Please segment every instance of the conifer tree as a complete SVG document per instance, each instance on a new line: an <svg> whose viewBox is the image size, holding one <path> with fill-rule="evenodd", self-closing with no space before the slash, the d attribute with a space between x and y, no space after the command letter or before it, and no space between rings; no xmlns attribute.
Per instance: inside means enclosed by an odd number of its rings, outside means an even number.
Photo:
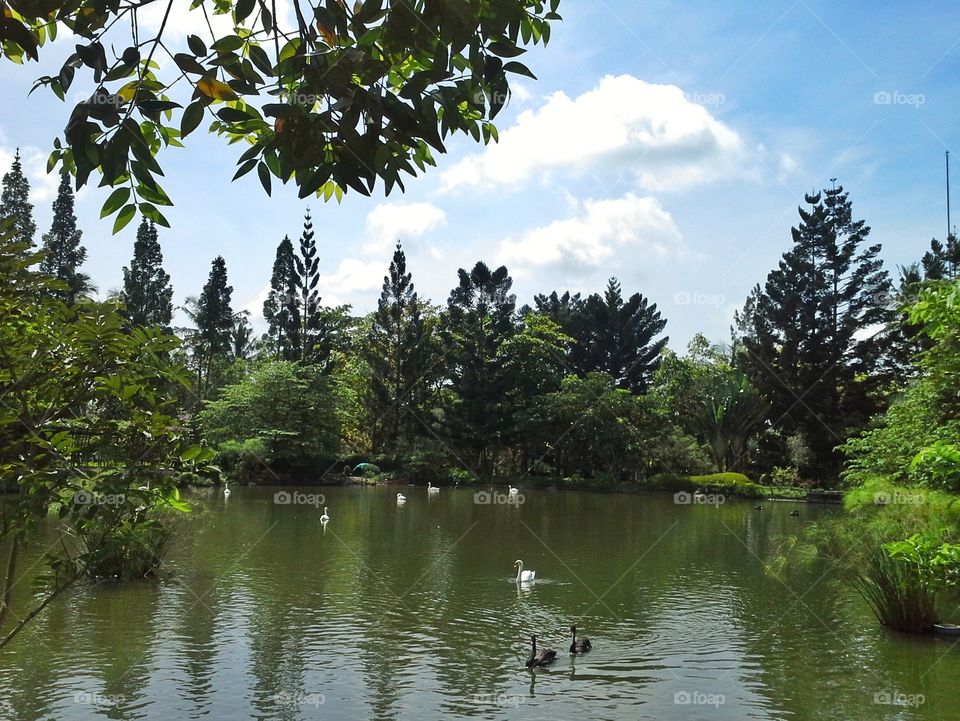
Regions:
<svg viewBox="0 0 960 721"><path fill-rule="evenodd" d="M758 284L747 301L747 311L736 319L742 331L740 359L758 389L772 401L771 417L785 434L800 433L813 453L813 463L805 471L823 481L836 472L838 459L833 447L865 423L878 408L872 394L885 379L873 372L878 368L885 341L880 331L889 320L890 279L879 258L880 244L865 245L870 231L863 220L853 221L852 204L842 186L837 185L806 197L810 210L799 208L800 224L792 229L793 247L783 255L778 268L770 272L762 289Z"/></svg>
<svg viewBox="0 0 960 721"><path fill-rule="evenodd" d="M366 356L372 372L370 382L370 410L374 425L372 432L375 450L395 455L421 427L416 417L425 400L430 367L430 349L429 336L422 312L422 303L417 296L412 279L412 274L407 271L405 255L398 241L389 268L367 338Z"/></svg>
<svg viewBox="0 0 960 721"><path fill-rule="evenodd" d="M268 334L273 349L277 357L284 360L293 360L299 357L300 344L297 319L297 273L293 245L288 236L284 236L277 248L271 278L269 294L263 305L263 315L268 324Z"/></svg>
<svg viewBox="0 0 960 721"><path fill-rule="evenodd" d="M656 340L668 322L662 318L656 304L652 304L637 292L624 302L619 281L611 277L603 296L595 294L588 297L583 308L585 322L581 324L581 335L576 337L577 347L572 358L574 370L582 377L591 372L605 372L613 377L619 387L638 393L645 391L659 362L659 354L669 339L665 336Z"/></svg>
<svg viewBox="0 0 960 721"><path fill-rule="evenodd" d="M215 367L230 355L234 325L234 314L231 306L232 286L228 285L227 272L225 261L221 255L212 260L210 273L199 297L193 305L192 316L196 329L191 339L194 351L198 383L198 394L201 399L206 397L212 384Z"/></svg>
<svg viewBox="0 0 960 721"><path fill-rule="evenodd" d="M443 414L448 437L471 457L477 470L484 475L492 473L495 453L510 433L513 420L509 398L512 381L505 355L509 340L517 333L514 317L515 296L511 294L512 280L503 265L492 272L483 262L478 262L471 271L459 270L459 284L450 293L442 325L442 336L446 365L452 392Z"/></svg>
<svg viewBox="0 0 960 721"><path fill-rule="evenodd" d="M144 218L138 228L130 267L123 267L124 285L122 296L124 307L124 312L130 323L136 326L158 325L168 329L172 319L172 302L173 292L169 275L163 268L163 258L156 227L152 220Z"/></svg>
<svg viewBox="0 0 960 721"><path fill-rule="evenodd" d="M74 209L74 197L69 174L62 173L57 196L53 204L53 218L50 231L43 235L43 249L46 255L40 265L41 272L60 281L66 286L64 290L56 292L59 298L72 305L79 296L92 290L89 276L77 270L86 258L86 250L81 243L82 232L77 226L77 221Z"/></svg>
<svg viewBox="0 0 960 721"><path fill-rule="evenodd" d="M311 216L309 210L305 214L303 230L299 243L299 255L294 255L295 275L295 300L291 308L298 341L296 359L323 367L328 371L331 352L330 338L321 303L318 287L319 279L319 260L317 253Z"/></svg>
<svg viewBox="0 0 960 721"><path fill-rule="evenodd" d="M16 242L24 242L33 245L36 227L33 217L33 206L29 200L29 183L23 172L19 149L17 149L12 166L2 179L2 192L0 192L0 220L11 216L15 217L14 226L15 234L12 239Z"/></svg>

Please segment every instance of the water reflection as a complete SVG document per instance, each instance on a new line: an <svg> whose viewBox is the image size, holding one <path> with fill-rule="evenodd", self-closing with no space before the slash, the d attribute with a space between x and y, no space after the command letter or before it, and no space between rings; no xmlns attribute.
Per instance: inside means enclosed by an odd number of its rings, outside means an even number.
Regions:
<svg viewBox="0 0 960 721"><path fill-rule="evenodd" d="M960 669L960 652L942 641L890 635L878 628L861 601L821 567L783 584L763 575L762 559L781 534L830 509L808 507L799 521L773 503L760 514L749 504L675 506L668 497L526 492L523 505L480 504L469 489L411 493L407 504L396 504L395 489L328 489L337 524L321 521L314 506L276 503L272 489L241 488L227 501L216 488L197 493L198 508L170 556L172 575L164 582L82 588L53 605L12 647L0 653L0 717L22 719L146 718L326 719L514 718L709 719L952 719L951 685ZM526 670L530 633L560 653L552 667ZM594 641L592 653L576 658L567 654L571 624ZM518 583L504 572L520 556L539 572L537 583ZM914 708L882 703L897 691L925 701ZM571 531L568 518L603 519ZM17 603L29 606L30 595L18 588Z"/></svg>

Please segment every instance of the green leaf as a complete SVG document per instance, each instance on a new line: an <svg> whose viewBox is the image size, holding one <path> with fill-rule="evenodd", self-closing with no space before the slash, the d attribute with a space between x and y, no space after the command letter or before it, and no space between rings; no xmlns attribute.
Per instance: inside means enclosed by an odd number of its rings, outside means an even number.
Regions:
<svg viewBox="0 0 960 721"><path fill-rule="evenodd" d="M196 35L188 35L187 41L189 49L198 57L205 57L208 53L206 46L202 40Z"/></svg>
<svg viewBox="0 0 960 721"><path fill-rule="evenodd" d="M165 217L155 206L150 203L145 203L141 202L139 205L140 212L147 218L153 221L157 224L167 228L171 227L169 223Z"/></svg>
<svg viewBox="0 0 960 721"><path fill-rule="evenodd" d="M258 165L257 169L261 184L262 184L268 196L271 196L271 177L269 168L262 160Z"/></svg>
<svg viewBox="0 0 960 721"><path fill-rule="evenodd" d="M203 119L205 108L203 101L196 101L187 106L183 114L181 121L181 137L185 137L199 126Z"/></svg>
<svg viewBox="0 0 960 721"><path fill-rule="evenodd" d="M226 122L242 122L251 120L251 116L246 112L237 108L229 107L224 107L216 113L219 118Z"/></svg>
<svg viewBox="0 0 960 721"><path fill-rule="evenodd" d="M504 72L511 72L517 74L523 75L535 80L538 78L524 65L516 61L511 61L504 64L503 69Z"/></svg>
<svg viewBox="0 0 960 721"><path fill-rule="evenodd" d="M134 217L136 210L136 206L133 204L128 204L121 210L116 219L112 231L114 235L124 228L132 219Z"/></svg>
<svg viewBox="0 0 960 721"><path fill-rule="evenodd" d="M240 23L250 15L254 8L257 0L236 0L234 12L236 20L238 24Z"/></svg>
<svg viewBox="0 0 960 721"><path fill-rule="evenodd" d="M125 204L129 198L131 192L129 187L125 186L114 190L102 206L100 217L103 218L112 214Z"/></svg>
<svg viewBox="0 0 960 721"><path fill-rule="evenodd" d="M177 53L174 57L174 61L181 70L186 73L192 73L200 75L204 75L209 71L192 56L185 53Z"/></svg>
<svg viewBox="0 0 960 721"><path fill-rule="evenodd" d="M190 446L180 453L180 459L183 461L190 461L195 459L203 449L203 446L199 445Z"/></svg>

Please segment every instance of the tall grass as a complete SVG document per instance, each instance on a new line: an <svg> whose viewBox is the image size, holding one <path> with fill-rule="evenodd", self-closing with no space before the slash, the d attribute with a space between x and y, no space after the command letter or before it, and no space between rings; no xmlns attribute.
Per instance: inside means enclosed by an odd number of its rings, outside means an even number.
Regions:
<svg viewBox="0 0 960 721"><path fill-rule="evenodd" d="M871 546L864 560L864 565L853 574L853 585L866 601L881 624L895 630L912 633L926 633L938 621L937 600L936 593L921 582L914 566L907 562L891 558L885 549L878 545Z"/></svg>

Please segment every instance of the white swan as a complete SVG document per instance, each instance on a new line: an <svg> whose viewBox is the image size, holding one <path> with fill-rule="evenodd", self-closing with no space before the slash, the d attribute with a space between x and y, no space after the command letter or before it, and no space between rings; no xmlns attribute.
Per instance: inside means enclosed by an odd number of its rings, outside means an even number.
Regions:
<svg viewBox="0 0 960 721"><path fill-rule="evenodd" d="M328 514L328 509L325 505L324 510L324 512L319 519L321 523L325 523L329 522L330 518Z"/></svg>
<svg viewBox="0 0 960 721"><path fill-rule="evenodd" d="M428 494L435 494L440 492L440 488L438 487L433 487L431 482L428 482L427 491L428 489Z"/></svg>
<svg viewBox="0 0 960 721"><path fill-rule="evenodd" d="M404 504L406 501L406 497L400 493L398 492L396 496L397 504Z"/></svg>
<svg viewBox="0 0 960 721"><path fill-rule="evenodd" d="M518 570L516 579L517 583L528 582L533 582L535 579L535 571L529 570L523 571L523 561L518 559L514 565Z"/></svg>
<svg viewBox="0 0 960 721"><path fill-rule="evenodd" d="M509 495L517 495L519 491L519 489L514 487L510 485L508 485L509 491Z"/></svg>
<svg viewBox="0 0 960 721"><path fill-rule="evenodd" d="M225 483L225 486L223 492L224 497L229 497L232 493L227 483Z"/></svg>

